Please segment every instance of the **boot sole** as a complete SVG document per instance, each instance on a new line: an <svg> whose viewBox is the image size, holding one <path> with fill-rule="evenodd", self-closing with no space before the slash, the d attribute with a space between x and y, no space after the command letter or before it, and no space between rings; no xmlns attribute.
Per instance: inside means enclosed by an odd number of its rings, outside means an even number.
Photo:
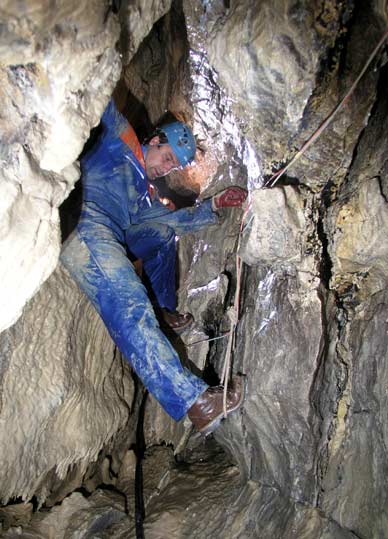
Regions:
<svg viewBox="0 0 388 539"><path fill-rule="evenodd" d="M194 323L194 320L192 319L185 325L181 326L178 328L174 328L165 323L164 324L160 324L160 328L165 331L167 332L171 332L170 334L174 333L175 334L179 336L192 327Z"/></svg>
<svg viewBox="0 0 388 539"><path fill-rule="evenodd" d="M172 331L178 335L180 335L193 326L194 322L194 319L192 319L185 325L175 329L171 327L170 326L171 331Z"/></svg>

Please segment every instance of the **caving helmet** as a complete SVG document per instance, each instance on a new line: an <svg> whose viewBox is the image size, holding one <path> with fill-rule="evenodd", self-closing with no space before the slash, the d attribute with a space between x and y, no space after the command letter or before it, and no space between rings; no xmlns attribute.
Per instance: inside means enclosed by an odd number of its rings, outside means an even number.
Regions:
<svg viewBox="0 0 388 539"><path fill-rule="evenodd" d="M178 121L166 124L165 124L158 128L157 132L164 134L180 164L183 168L194 160L196 149L196 144L195 139L191 130L185 123Z"/></svg>

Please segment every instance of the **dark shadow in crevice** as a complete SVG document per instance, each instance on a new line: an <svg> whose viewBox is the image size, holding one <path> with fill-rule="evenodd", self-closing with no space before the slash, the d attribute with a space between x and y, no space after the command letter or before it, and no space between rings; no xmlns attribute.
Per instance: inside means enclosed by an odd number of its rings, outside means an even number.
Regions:
<svg viewBox="0 0 388 539"><path fill-rule="evenodd" d="M82 206L82 183L79 179L68 197L59 208L60 223L62 243L67 239L76 227L80 218Z"/></svg>

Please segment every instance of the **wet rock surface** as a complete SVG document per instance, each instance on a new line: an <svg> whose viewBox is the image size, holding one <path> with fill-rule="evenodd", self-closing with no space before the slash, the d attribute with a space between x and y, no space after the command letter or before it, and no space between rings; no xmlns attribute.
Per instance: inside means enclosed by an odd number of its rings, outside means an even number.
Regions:
<svg viewBox="0 0 388 539"><path fill-rule="evenodd" d="M4 504L11 499L21 498L27 500L35 497L36 505L53 504L75 489L83 485L86 477L92 483L93 474L98 477L98 484L102 479L99 469L106 454L110 454L115 444L119 447L123 438L128 446L133 438L133 428L134 384L127 365L123 363L100 319L91 305L64 269L60 265L23 312L22 318L9 330L0 335L1 365L1 401L0 443L1 481L0 495Z"/></svg>
<svg viewBox="0 0 388 539"><path fill-rule="evenodd" d="M58 207L69 194L79 176L79 167L75 162L82 149L91 128L97 124L120 73L120 59L114 48L119 27L109 10L109 2L70 2L66 0L54 3L37 1L3 2L0 8L1 36L0 98L2 103L0 150L2 195L0 229L0 249L7 256L0 261L0 276L3 288L0 316L0 330L7 328L18 319L25 304L54 270L58 259L61 241L60 235Z"/></svg>
<svg viewBox="0 0 388 539"><path fill-rule="evenodd" d="M13 88L15 96L4 100L5 179L2 248L11 285L4 306L8 324L54 264L58 248L56 208L78 176L74 161L90 127L95 124L118 75L118 54L114 47L119 35L124 65L123 77L137 106L135 119L145 111L154 123L167 107L192 124L203 151L189 174L177 174L170 185L188 182L202 199L232 184L249 188L249 208L223 213L220 226L179 239L179 307L195 315L195 328L173 341L185 361L214 384L221 377L230 323L227 312L234 302L237 285L236 252L243 259L240 311L232 369L245 375L247 392L244 408L224 422L209 445L193 447L188 420L175 424L150 397L146 407L145 436L150 450L145 460L146 537L368 538L387 538L387 337L387 146L386 45L379 54L336 119L273 189L262 189L266 179L286 162L329 114L357 76L388 22L383 2L318 2L185 1L156 3L147 12L142 2L116 3L117 16L99 6L88 24L83 3L71 12L80 36L72 46L90 51L70 70L63 69L72 25L52 34L46 72L40 65L43 27L53 29L70 15L63 5L55 16L41 11L32 29L21 28L27 47L10 47L12 25L8 21L1 46L7 57L4 89ZM1 517L12 537L100 537L135 537L133 514L134 426L140 395L134 396L133 381L92 309L60 268L29 304L19 322L1 335L0 399L4 445L1 451L2 499L21 498L27 503L13 504ZM71 145L51 138L50 123L42 111L54 98L37 84L44 76L61 89L58 107L66 101L65 119L77 134ZM56 240L31 241L37 213L31 200L49 200L49 226ZM55 506L52 513L32 512L31 497ZM16 25L19 18L9 2L3 10ZM18 292L22 276L28 275L29 292ZM48 156L60 155L56 166L47 166ZM176 466L172 447L186 462ZM32 271L29 261L38 260L39 272ZM96 489L105 483L117 492ZM73 73L64 83L58 73ZM240 220L246 225L239 243ZM34 243L33 256L24 247ZM87 34L90 49L81 44ZM74 489L87 488L88 497ZM65 53L57 60L60 45Z"/></svg>

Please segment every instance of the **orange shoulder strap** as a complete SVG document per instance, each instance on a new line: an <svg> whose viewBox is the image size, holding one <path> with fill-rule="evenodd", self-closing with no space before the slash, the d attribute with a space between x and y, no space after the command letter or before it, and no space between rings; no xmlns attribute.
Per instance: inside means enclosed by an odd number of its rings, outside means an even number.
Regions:
<svg viewBox="0 0 388 539"><path fill-rule="evenodd" d="M136 134L134 130L131 125L128 125L128 128L120 134L120 139L126 144L127 144L134 154L143 168L145 169L145 163L143 154L141 146Z"/></svg>

